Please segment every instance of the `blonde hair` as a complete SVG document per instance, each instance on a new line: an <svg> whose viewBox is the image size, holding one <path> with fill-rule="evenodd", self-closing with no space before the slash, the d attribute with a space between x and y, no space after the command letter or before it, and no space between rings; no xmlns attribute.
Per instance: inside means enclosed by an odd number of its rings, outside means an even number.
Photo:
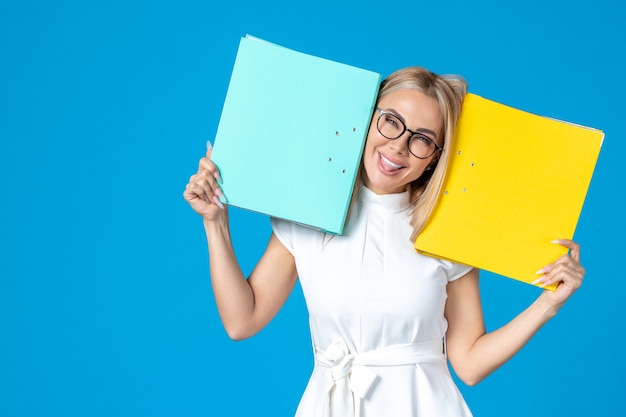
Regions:
<svg viewBox="0 0 626 417"><path fill-rule="evenodd" d="M439 75L421 67L408 67L396 71L389 75L381 84L378 95L377 102L387 95L398 90L407 89L419 91L437 101L440 110L442 131L441 135L444 139L443 148L421 177L411 183L410 200L412 206L410 223L413 228L411 239L413 242L423 229L435 207L445 177L456 124L461 111L463 100L467 91L467 83L463 77L456 75Z"/></svg>

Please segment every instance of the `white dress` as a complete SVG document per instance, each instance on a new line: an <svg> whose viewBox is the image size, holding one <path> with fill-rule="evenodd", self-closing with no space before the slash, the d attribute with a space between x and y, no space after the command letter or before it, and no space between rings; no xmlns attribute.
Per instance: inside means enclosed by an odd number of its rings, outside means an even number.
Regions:
<svg viewBox="0 0 626 417"><path fill-rule="evenodd" d="M466 266L423 256L417 253L410 242L411 228L409 224L409 192L379 196L360 184L358 197L353 206L343 236L331 236L281 219L272 219L273 232L295 257L299 277L307 304L315 359L315 366L296 413L296 417L381 417L467 417L472 415L450 375L442 342L448 325L444 317L447 283L466 274L471 268Z"/></svg>

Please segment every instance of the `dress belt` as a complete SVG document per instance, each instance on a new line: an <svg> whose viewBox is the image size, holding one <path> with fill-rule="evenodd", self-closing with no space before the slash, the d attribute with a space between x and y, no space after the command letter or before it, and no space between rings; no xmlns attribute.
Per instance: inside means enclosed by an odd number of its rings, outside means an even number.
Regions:
<svg viewBox="0 0 626 417"><path fill-rule="evenodd" d="M404 345L397 345L358 354L350 352L344 340L337 340L324 351L315 348L315 357L316 363L330 369L329 375L326 417L360 417L360 402L367 396L378 376L371 368L376 367L402 366L445 361L442 340L430 341Z"/></svg>

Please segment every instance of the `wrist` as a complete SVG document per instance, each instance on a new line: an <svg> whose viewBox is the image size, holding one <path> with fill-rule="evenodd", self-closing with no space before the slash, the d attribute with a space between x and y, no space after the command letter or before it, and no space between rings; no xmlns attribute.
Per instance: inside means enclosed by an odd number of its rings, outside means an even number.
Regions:
<svg viewBox="0 0 626 417"><path fill-rule="evenodd" d="M224 214L212 219L203 218L203 225L207 235L220 234L225 235L223 234L229 235L229 222L227 213Z"/></svg>
<svg viewBox="0 0 626 417"><path fill-rule="evenodd" d="M531 307L539 314L545 317L546 321L556 316L561 306L556 306L550 301L546 295L546 291L550 290L545 290L532 305Z"/></svg>

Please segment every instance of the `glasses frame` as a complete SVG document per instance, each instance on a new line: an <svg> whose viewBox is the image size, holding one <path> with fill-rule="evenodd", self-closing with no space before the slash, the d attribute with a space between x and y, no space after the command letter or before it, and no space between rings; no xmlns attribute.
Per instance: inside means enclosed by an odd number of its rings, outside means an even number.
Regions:
<svg viewBox="0 0 626 417"><path fill-rule="evenodd" d="M405 123L400 119L399 115L382 109L378 107L376 109L379 113L376 123L377 130L381 135L387 139L391 140L395 140L399 138L407 132L411 133L407 141L407 149L411 155L419 159L427 159L439 151L443 151L443 147L438 145L435 141L426 136L422 133L413 131L407 128ZM394 116L401 124L403 130L398 136L394 137L389 137L382 133L379 127L380 119L386 114ZM425 139L434 145L434 149L429 155L424 157L415 155L411 150L410 147L411 140L418 135L422 140Z"/></svg>

